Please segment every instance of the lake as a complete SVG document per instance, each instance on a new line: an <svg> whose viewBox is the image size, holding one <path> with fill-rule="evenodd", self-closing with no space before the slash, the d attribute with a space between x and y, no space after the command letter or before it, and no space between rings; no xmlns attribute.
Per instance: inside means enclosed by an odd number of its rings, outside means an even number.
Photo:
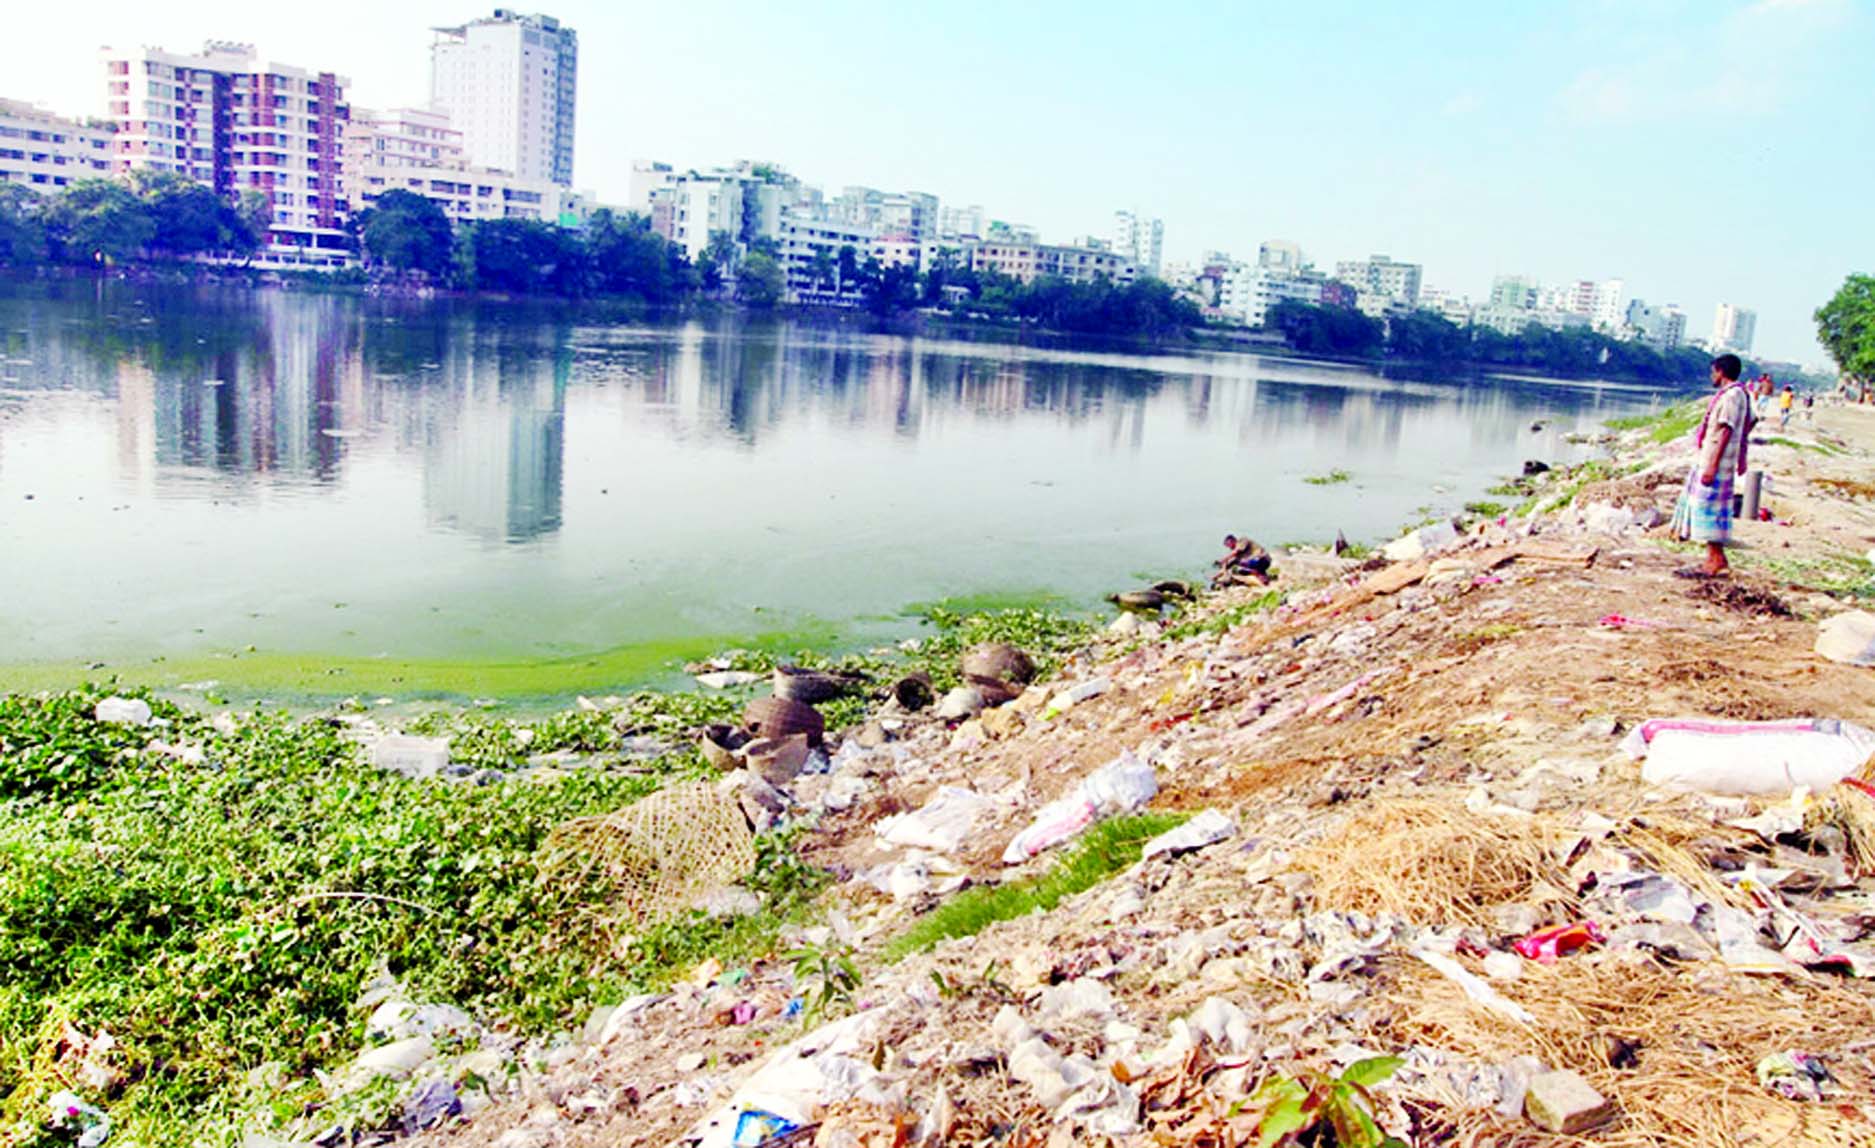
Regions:
<svg viewBox="0 0 1875 1148"><path fill-rule="evenodd" d="M1266 542L1386 539L1408 520L1458 509L1526 460L1580 457L1564 435L1659 402L1651 390L1612 384L1527 380L1404 381L1353 367L1229 352L1108 353L878 335L786 322L613 323L573 307L74 282L0 284L0 685L34 680L33 665L242 677L234 663L330 665L341 693L347 666L587 660L611 650L604 677L648 674L683 654L751 635L901 635L907 605L958 596L1022 599L1045 594L1082 606L1149 576L1200 575L1230 529ZM1320 486L1303 481L1338 469L1350 480Z"/></svg>

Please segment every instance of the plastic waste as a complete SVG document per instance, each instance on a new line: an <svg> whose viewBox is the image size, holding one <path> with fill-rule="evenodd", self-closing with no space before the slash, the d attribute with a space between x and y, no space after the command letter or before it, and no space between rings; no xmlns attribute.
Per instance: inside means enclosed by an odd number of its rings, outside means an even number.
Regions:
<svg viewBox="0 0 1875 1148"><path fill-rule="evenodd" d="M1562 956L1594 944L1604 943L1607 938L1601 927L1593 921L1582 921L1542 929L1515 942L1513 948L1525 958L1544 965L1554 964Z"/></svg>
<svg viewBox="0 0 1875 1148"><path fill-rule="evenodd" d="M799 1125L775 1113L758 1110L751 1110L740 1113L732 1141L734 1148L754 1148L792 1133Z"/></svg>
<svg viewBox="0 0 1875 1148"><path fill-rule="evenodd" d="M1833 616L1819 625L1814 652L1833 661L1859 666L1875 666L1875 615L1864 611L1852 611Z"/></svg>
<svg viewBox="0 0 1875 1148"><path fill-rule="evenodd" d="M1399 562L1421 558L1457 541L1457 530L1450 521L1441 521L1408 532L1381 548L1381 554L1390 561Z"/></svg>
<svg viewBox="0 0 1875 1148"><path fill-rule="evenodd" d="M100 700L94 708L94 719L102 723L146 726L152 723L153 712L148 702L141 699L114 696Z"/></svg>
<svg viewBox="0 0 1875 1148"><path fill-rule="evenodd" d="M106 1113L84 1101L71 1091L59 1091L48 1098L49 1124L55 1130L62 1132L78 1132L76 1143L79 1148L97 1148L108 1140L111 1130L111 1121Z"/></svg>
<svg viewBox="0 0 1875 1148"><path fill-rule="evenodd" d="M1834 1096L1841 1090L1836 1079L1822 1060L1813 1054L1791 1050L1767 1055L1756 1064L1756 1077L1760 1085L1775 1094L1791 1100L1817 1102Z"/></svg>
<svg viewBox="0 0 1875 1148"><path fill-rule="evenodd" d="M1846 721L1808 718L1765 722L1738 722L1696 718L1648 720L1635 728L1621 745L1635 759L1645 758L1641 776L1648 784L1720 795L1749 796L1779 796L1803 786L1819 791L1854 773L1875 751L1875 732Z"/></svg>
<svg viewBox="0 0 1875 1148"><path fill-rule="evenodd" d="M1018 864L1077 835L1096 820L1142 807L1156 795L1158 788L1154 770L1130 751L1123 751L1119 757L1088 777L1071 793L1043 807L1032 822L1012 840L1002 856L1005 864Z"/></svg>
<svg viewBox="0 0 1875 1148"><path fill-rule="evenodd" d="M1046 704L1043 713L1044 719L1051 719L1080 703L1101 695L1111 687L1111 683L1105 678L1096 678L1081 683L1052 695Z"/></svg>
<svg viewBox="0 0 1875 1148"><path fill-rule="evenodd" d="M1143 849L1142 858L1150 858L1163 853L1180 853L1200 849L1232 836L1236 831L1235 823L1226 815L1215 809L1206 809L1180 826L1148 841Z"/></svg>
<svg viewBox="0 0 1875 1148"><path fill-rule="evenodd" d="M944 786L922 807L914 811L885 818L875 825L876 835L889 844L948 853L955 851L974 828L980 815L994 805L992 800L972 790L954 786Z"/></svg>
<svg viewBox="0 0 1875 1148"><path fill-rule="evenodd" d="M1486 982L1465 969L1450 957L1424 948L1415 948L1413 955L1461 988L1469 998L1483 1007L1508 1019L1527 1025L1534 1023L1534 1017L1526 1009L1505 997Z"/></svg>

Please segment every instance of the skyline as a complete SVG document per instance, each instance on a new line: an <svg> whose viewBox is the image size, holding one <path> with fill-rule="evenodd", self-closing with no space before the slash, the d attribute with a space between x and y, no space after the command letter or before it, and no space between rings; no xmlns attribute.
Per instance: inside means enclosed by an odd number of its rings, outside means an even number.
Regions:
<svg viewBox="0 0 1875 1148"><path fill-rule="evenodd" d="M1052 241L1108 232L1116 208L1165 218L1167 262L1187 262L1214 248L1250 259L1263 239L1292 239L1320 266L1381 252L1425 265L1427 284L1480 300L1496 275L1528 274L1549 283L1621 277L1630 296L1683 308L1691 335L1704 334L1721 301L1757 310L1760 355L1823 362L1810 316L1871 247L1875 228L1856 193L1875 182L1875 91L1855 50L1875 27L1870 5L1849 0L1769 0L1721 5L1669 0L1635 6L1594 0L1551 12L1508 12L1442 3L1410 9L1240 12L1206 4L1173 5L1139 21L1109 9L1046 4L1010 13L973 3L880 16L845 0L774 11L712 0L680 10L616 13L585 2L533 6L578 30L582 52L574 186L622 204L634 158L702 168L746 158L777 162L809 183L918 190L1040 228ZM81 27L39 9L12 17L27 33L0 42L6 96L93 115L102 100L97 47L151 44L188 51L207 38L253 41L265 58L347 74L354 107L427 103L430 28L488 14L493 8L422 0L388 15L351 2L332 5L314 22L282 10L202 3L156 13L104 2Z"/></svg>

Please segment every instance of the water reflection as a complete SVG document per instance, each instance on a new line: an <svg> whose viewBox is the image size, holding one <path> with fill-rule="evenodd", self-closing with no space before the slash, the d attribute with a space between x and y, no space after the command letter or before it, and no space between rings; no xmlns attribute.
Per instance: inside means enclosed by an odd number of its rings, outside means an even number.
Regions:
<svg viewBox="0 0 1875 1148"><path fill-rule="evenodd" d="M1599 385L1401 380L1350 367L1211 353L1135 355L904 338L730 318L657 326L553 306L378 300L336 295L55 282L0 285L0 562L11 595L0 608L0 657L89 655L98 645L316 640L370 652L589 648L675 630L740 631L755 608L836 619L993 585L1092 595L1140 569L1175 569L1209 551L1222 524L1272 539L1376 536L1433 505L1452 510L1527 457L1567 458L1572 427L1649 403L1647 392ZM1302 475L1354 471L1349 488L1306 486ZM136 602L136 611L98 616L85 600Z"/></svg>

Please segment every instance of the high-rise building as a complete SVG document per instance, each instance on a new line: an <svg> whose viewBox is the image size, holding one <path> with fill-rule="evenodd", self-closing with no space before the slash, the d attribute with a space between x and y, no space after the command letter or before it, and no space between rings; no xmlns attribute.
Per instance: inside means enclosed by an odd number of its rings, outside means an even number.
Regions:
<svg viewBox="0 0 1875 1148"><path fill-rule="evenodd" d="M1491 308L1512 311L1533 309L1537 306L1541 290L1540 285L1535 279L1524 276L1500 276L1494 279L1487 304Z"/></svg>
<svg viewBox="0 0 1875 1148"><path fill-rule="evenodd" d="M1672 348L1684 341L1686 315L1673 304L1657 307L1637 298L1627 304L1624 313L1624 329L1627 336L1660 348Z"/></svg>
<svg viewBox="0 0 1875 1148"><path fill-rule="evenodd" d="M575 226L587 216L588 202L572 190L542 178L531 179L468 164L462 150L462 136L442 112L426 109L395 109L384 111L354 108L345 134L344 149L345 184L351 213L361 212L389 190L404 190L436 201L452 219L465 222L519 217L565 226Z"/></svg>
<svg viewBox="0 0 1875 1148"><path fill-rule="evenodd" d="M38 106L17 101L0 99L0 183L19 183L48 193L78 180L106 176L111 171L114 142L113 128L106 124L85 124L66 119Z"/></svg>
<svg viewBox="0 0 1875 1148"><path fill-rule="evenodd" d="M1421 265L1396 261L1383 254L1377 254L1364 261L1344 261L1337 263L1335 277L1362 292L1410 308L1417 304L1422 274Z"/></svg>
<svg viewBox="0 0 1875 1148"><path fill-rule="evenodd" d="M103 49L107 114L115 126L113 169L121 174L144 170L172 172L206 184L231 199L253 191L267 196L273 217L262 260L287 265L330 266L348 263L341 140L348 114L345 77L274 63L260 64L253 45L210 41L198 55L174 54L153 47L127 52Z"/></svg>
<svg viewBox="0 0 1875 1148"><path fill-rule="evenodd" d="M493 16L451 28L437 28L432 48L431 102L462 134L465 154L471 164L567 186L572 185L578 48L576 32L550 16L518 14L508 9L496 9Z"/></svg>
<svg viewBox="0 0 1875 1148"><path fill-rule="evenodd" d="M1750 352L1755 332L1756 311L1721 302L1716 308L1711 340L1713 350Z"/></svg>
<svg viewBox="0 0 1875 1148"><path fill-rule="evenodd" d="M1267 240L1260 245L1257 264L1260 268L1293 274L1301 271L1306 265L1303 251L1298 244L1283 240Z"/></svg>
<svg viewBox="0 0 1875 1148"><path fill-rule="evenodd" d="M1121 210L1115 213L1111 249L1133 264L1140 274L1158 277L1162 264L1164 227L1161 219L1146 217L1136 211Z"/></svg>

